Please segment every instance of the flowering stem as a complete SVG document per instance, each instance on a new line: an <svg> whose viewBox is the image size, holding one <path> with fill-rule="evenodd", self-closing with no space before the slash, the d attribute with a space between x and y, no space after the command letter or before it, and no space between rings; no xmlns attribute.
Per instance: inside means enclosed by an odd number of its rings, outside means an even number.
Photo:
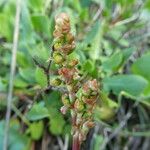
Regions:
<svg viewBox="0 0 150 150"><path fill-rule="evenodd" d="M72 150L80 150L80 142L78 136L74 135L73 137L73 141Z"/></svg>
<svg viewBox="0 0 150 150"><path fill-rule="evenodd" d="M66 13L62 13L55 17L55 29L53 33L54 37L54 43L53 48L54 52L52 56L54 62L58 67L58 77L54 79L51 83L53 83L54 86L58 86L63 85L66 87L68 92L62 95L62 101L63 105L60 110L61 110L62 114L66 114L67 110L70 110L71 115L72 119L72 127L73 143L72 150L80 150L81 144L85 139L86 141L86 136L90 128L94 127L93 116L93 112L96 106L96 102L98 95L99 89L99 85L96 79L88 80L89 81L84 80L83 84L79 81L84 78L77 66L79 62L77 59L71 59L71 57L68 57L73 51L75 47L75 42L74 37L71 32L70 20L68 15Z"/></svg>

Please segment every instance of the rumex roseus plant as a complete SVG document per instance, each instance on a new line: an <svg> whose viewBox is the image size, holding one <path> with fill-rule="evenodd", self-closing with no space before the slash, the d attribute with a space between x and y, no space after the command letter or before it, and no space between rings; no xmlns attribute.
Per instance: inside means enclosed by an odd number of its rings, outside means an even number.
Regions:
<svg viewBox="0 0 150 150"><path fill-rule="evenodd" d="M84 140L86 140L87 133L88 133L90 128L94 127L93 114L93 112L96 106L96 102L99 97L99 84L97 80L95 79L86 79L84 75L80 73L80 71L78 67L79 60L75 59L70 59L69 56L74 50L75 48L75 40L73 34L71 33L71 29L69 16L65 13L60 13L59 15L55 17L55 29L53 33L54 38L53 45L53 53L52 58L51 58L53 63L57 64L58 68L58 77L52 80L51 83L54 86L64 86L67 90L66 92L62 94L62 101L63 105L60 110L62 114L66 114L68 110L68 113L69 111L71 115L72 131L73 141L72 150L80 150L81 145Z"/></svg>

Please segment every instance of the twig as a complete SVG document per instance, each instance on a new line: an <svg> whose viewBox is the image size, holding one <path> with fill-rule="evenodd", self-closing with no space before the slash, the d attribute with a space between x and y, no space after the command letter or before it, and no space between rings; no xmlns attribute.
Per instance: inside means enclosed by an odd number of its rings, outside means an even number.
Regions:
<svg viewBox="0 0 150 150"><path fill-rule="evenodd" d="M47 136L47 131L45 129L44 134L42 140L41 146L41 150L48 150L48 145L50 140L48 134Z"/></svg>
<svg viewBox="0 0 150 150"><path fill-rule="evenodd" d="M114 24L116 25L113 26L119 26L128 24L135 21L139 18L139 14L136 14L131 17L124 20L122 20Z"/></svg>
<svg viewBox="0 0 150 150"><path fill-rule="evenodd" d="M109 141L113 139L116 135L118 135L123 128L131 117L132 115L132 108L135 108L139 103L140 102L136 101L133 106L132 106L124 117L122 121L120 123L118 127L114 130L112 134L111 134L106 138L101 146L100 150L104 150Z"/></svg>
<svg viewBox="0 0 150 150"><path fill-rule="evenodd" d="M40 68L45 72L46 68L45 66L41 64L34 58L32 58L35 64L36 65Z"/></svg>
<svg viewBox="0 0 150 150"><path fill-rule="evenodd" d="M105 35L104 37L106 40L110 40L109 41L117 46L122 49L128 48L128 46L123 45L116 40L110 36Z"/></svg>
<svg viewBox="0 0 150 150"><path fill-rule="evenodd" d="M42 93L46 93L52 90L54 91L58 91L62 93L67 93L68 92L66 88L64 87L55 87L51 85L49 85L49 86L43 89L39 89L39 90L36 95L35 95L31 104L29 108L29 111L31 109L34 103L39 97L40 95L41 97Z"/></svg>
<svg viewBox="0 0 150 150"><path fill-rule="evenodd" d="M3 150L7 150L8 146L8 138L9 130L9 126L11 111L12 96L13 90L13 83L15 71L16 65L16 56L18 44L19 30L20 17L21 9L21 0L17 0L16 3L16 12L15 25L13 41L12 55L11 64L10 76L9 83L8 95L7 100L7 104L6 121L4 134L3 149Z"/></svg>
<svg viewBox="0 0 150 150"><path fill-rule="evenodd" d="M119 125L111 135L107 138L106 138L101 146L100 150L104 150L108 142L114 138L122 129L125 125L126 123L132 115L131 114L130 110L125 116L124 118Z"/></svg>
<svg viewBox="0 0 150 150"><path fill-rule="evenodd" d="M36 65L43 70L46 76L47 80L47 87L50 86L50 76L49 72L51 67L52 62L52 58L51 60L53 53L54 49L52 45L51 55L50 56L50 60L48 62L48 66L46 67L38 62L34 57L33 60L35 64Z"/></svg>
<svg viewBox="0 0 150 150"><path fill-rule="evenodd" d="M93 18L93 21L96 21L99 17L101 14L103 9L101 5L99 5L99 8Z"/></svg>
<svg viewBox="0 0 150 150"><path fill-rule="evenodd" d="M52 59L50 59L49 62L48 66L46 70L47 74L48 74L47 77L47 86L50 86L50 80L49 71L51 67L52 61ZM54 47L52 45L51 52L50 58L53 58L52 57L54 51Z"/></svg>
<svg viewBox="0 0 150 150"><path fill-rule="evenodd" d="M63 143L63 142L61 138L58 136L57 139L60 149L63 150L63 146L64 148Z"/></svg>
<svg viewBox="0 0 150 150"><path fill-rule="evenodd" d="M28 125L29 127L30 123L27 119L18 109L13 103L12 105L12 109L15 113L15 115L16 113L18 117L19 116L22 121L27 125Z"/></svg>

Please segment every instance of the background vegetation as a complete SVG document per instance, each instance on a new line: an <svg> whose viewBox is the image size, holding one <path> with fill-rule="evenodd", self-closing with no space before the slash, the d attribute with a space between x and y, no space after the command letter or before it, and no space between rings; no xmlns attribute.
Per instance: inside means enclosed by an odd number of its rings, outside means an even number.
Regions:
<svg viewBox="0 0 150 150"><path fill-rule="evenodd" d="M98 79L101 84L101 98L98 103L95 113L96 127L90 131L87 141L82 146L83 150L145 150L150 149L150 21L150 0L141 0L22 0L19 36L19 40L17 52L17 65L14 84L12 111L10 122L9 143L9 150L49 150L66 150L70 148L70 124L69 115L64 117L59 110L62 105L59 92L52 90L46 93L41 91L46 85L46 77L43 71L34 64L33 57L42 64L47 65L51 50L51 46L53 38L52 33L54 29L54 16L63 11L68 13L71 19L72 32L76 38L76 49L72 56L80 59L79 69L86 74ZM0 0L0 150L2 150L4 133L6 108L7 106L7 94L9 82L14 26L16 11L16 0ZM51 72L55 71L56 66L53 64Z"/></svg>

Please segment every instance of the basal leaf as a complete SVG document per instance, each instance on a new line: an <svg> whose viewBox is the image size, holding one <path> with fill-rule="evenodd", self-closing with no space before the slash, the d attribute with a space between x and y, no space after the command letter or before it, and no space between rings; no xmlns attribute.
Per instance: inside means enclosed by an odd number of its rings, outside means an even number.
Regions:
<svg viewBox="0 0 150 150"><path fill-rule="evenodd" d="M138 75L118 75L111 77L107 77L103 79L104 92L105 91L113 91L113 93L118 95L122 91L124 91L134 96L138 96L141 95L144 90L147 86L148 84L147 80L146 80L142 77Z"/></svg>
<svg viewBox="0 0 150 150"><path fill-rule="evenodd" d="M144 54L141 58L138 58L133 64L131 68L133 73L136 74L143 76L145 78L150 81L150 53L146 53L148 54Z"/></svg>
<svg viewBox="0 0 150 150"><path fill-rule="evenodd" d="M49 115L48 109L43 105L45 104L41 102L41 103L34 104L30 111L28 112L26 116L27 118L28 119L32 121L34 121L39 120L50 116Z"/></svg>
<svg viewBox="0 0 150 150"><path fill-rule="evenodd" d="M46 75L45 74L43 70L37 67L35 74L35 77L37 82L41 87L45 87L47 83Z"/></svg>
<svg viewBox="0 0 150 150"><path fill-rule="evenodd" d="M40 122L33 122L32 125L31 123L29 128L32 139L37 140L39 140L41 137L43 132L44 126L44 125L43 121L38 121Z"/></svg>

